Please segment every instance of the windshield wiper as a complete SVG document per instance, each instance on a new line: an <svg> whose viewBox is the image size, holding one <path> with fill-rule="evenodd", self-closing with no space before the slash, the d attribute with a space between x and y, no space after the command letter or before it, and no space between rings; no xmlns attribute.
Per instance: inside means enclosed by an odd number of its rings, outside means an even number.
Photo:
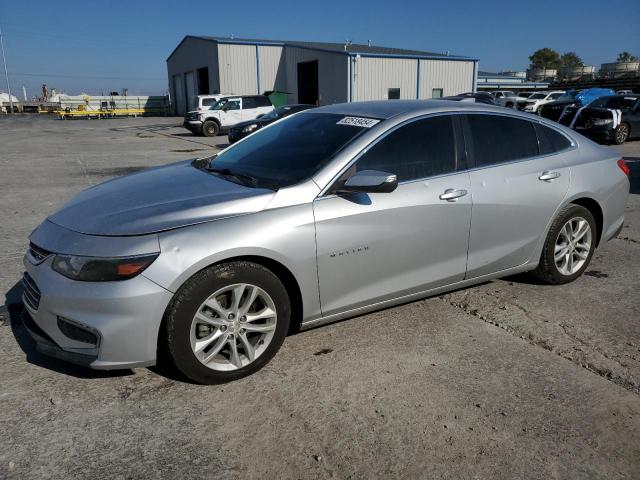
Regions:
<svg viewBox="0 0 640 480"><path fill-rule="evenodd" d="M259 181L255 177L248 175L231 171L230 169L226 168L206 167L205 170L209 172L215 173L227 177L232 177L239 181L243 185L251 187L257 187L257 182Z"/></svg>

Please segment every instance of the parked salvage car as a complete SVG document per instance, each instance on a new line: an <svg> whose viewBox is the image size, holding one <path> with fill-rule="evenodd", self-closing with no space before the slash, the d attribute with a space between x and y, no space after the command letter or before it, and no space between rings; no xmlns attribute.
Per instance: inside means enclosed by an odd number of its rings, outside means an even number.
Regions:
<svg viewBox="0 0 640 480"><path fill-rule="evenodd" d="M253 96L235 96L222 98L213 106L208 110L200 112L189 112L185 117L183 126L195 134L211 137L227 131L229 127L242 121L251 120L273 111L274 108L267 96L259 95Z"/></svg>
<svg viewBox="0 0 640 480"><path fill-rule="evenodd" d="M572 125L575 130L590 138L600 142L612 142L619 145L631 138L640 137L640 95L617 95L598 98L590 103L588 107L580 109L576 114Z"/></svg>
<svg viewBox="0 0 640 480"><path fill-rule="evenodd" d="M602 88L592 88L579 91L575 90L568 91L556 100L540 107L539 114L543 117L563 124L569 126L573 119L575 114L579 108L587 105L598 98L605 96L614 95L613 90Z"/></svg>
<svg viewBox="0 0 640 480"><path fill-rule="evenodd" d="M296 104L279 107L267 114L253 120L238 123L230 128L228 134L229 143L233 143L247 136L265 126L295 113L316 107L315 105L303 104Z"/></svg>
<svg viewBox="0 0 640 480"><path fill-rule="evenodd" d="M305 111L268 126L214 156L146 170L87 189L41 223L32 234L24 262L24 323L43 353L102 370L152 365L164 354L190 379L204 384L234 380L259 370L277 353L289 329L303 329L521 272L531 272L542 282L559 285L573 281L585 271L597 246L614 237L622 229L625 203L629 190L628 167L615 153L558 124L512 110L469 102L399 100L338 104Z"/></svg>
<svg viewBox="0 0 640 480"><path fill-rule="evenodd" d="M480 103L490 105L498 105L495 98L491 93L485 92L467 92L452 96L443 97L444 100L461 101L465 102Z"/></svg>
<svg viewBox="0 0 640 480"><path fill-rule="evenodd" d="M517 108L526 112L534 113L538 113L541 106L545 104L556 100L564 94L564 91L553 91L549 92L538 92L534 93L528 97L524 102L520 102L517 104Z"/></svg>
<svg viewBox="0 0 640 480"><path fill-rule="evenodd" d="M520 98L515 92L511 91L506 91L495 91L491 92L495 99L497 104L504 107L509 108L515 108L517 103Z"/></svg>

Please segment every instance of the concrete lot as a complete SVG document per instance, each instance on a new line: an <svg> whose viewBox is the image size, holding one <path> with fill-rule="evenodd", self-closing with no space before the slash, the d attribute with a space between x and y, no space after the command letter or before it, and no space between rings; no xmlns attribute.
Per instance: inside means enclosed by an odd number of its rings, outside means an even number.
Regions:
<svg viewBox="0 0 640 480"><path fill-rule="evenodd" d="M640 262L640 142L629 143L619 149L632 162L633 179L626 224L620 236L599 249L584 277L572 284L559 287L538 286L525 277L504 279L290 336L272 363L256 375L225 386L205 387L185 383L158 369L103 373L73 367L36 354L18 319L22 257L30 231L58 206L84 187L142 168L214 152L226 139L195 137L178 127L180 118L63 121L32 117L0 118L0 222L0 287L7 303L0 311L0 478L485 478L640 478L640 300L637 293Z"/></svg>

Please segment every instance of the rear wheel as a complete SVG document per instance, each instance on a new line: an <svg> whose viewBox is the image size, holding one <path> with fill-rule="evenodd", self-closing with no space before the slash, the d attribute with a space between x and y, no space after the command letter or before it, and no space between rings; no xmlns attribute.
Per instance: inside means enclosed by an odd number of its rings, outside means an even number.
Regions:
<svg viewBox="0 0 640 480"><path fill-rule="evenodd" d="M209 137L217 136L219 134L220 128L219 124L216 121L210 120L203 122L202 131L203 135Z"/></svg>
<svg viewBox="0 0 640 480"><path fill-rule="evenodd" d="M261 265L249 262L240 261L213 266L195 275L178 292L168 310L165 318L167 349L170 357L180 372L193 381L204 384L213 384L227 382L252 374L267 364L280 348L288 331L291 311L288 294L284 286L273 273Z"/></svg>
<svg viewBox="0 0 640 480"><path fill-rule="evenodd" d="M618 125L614 131L614 142L616 145L620 145L626 142L629 136L630 128L629 130L629 125L625 123L620 123L622 124Z"/></svg>
<svg viewBox="0 0 640 480"><path fill-rule="evenodd" d="M580 276L587 268L593 255L597 236L596 223L590 211L580 205L570 204L562 209L552 224L545 242L538 267L533 273L539 279L546 283L553 284L562 284L571 282Z"/></svg>

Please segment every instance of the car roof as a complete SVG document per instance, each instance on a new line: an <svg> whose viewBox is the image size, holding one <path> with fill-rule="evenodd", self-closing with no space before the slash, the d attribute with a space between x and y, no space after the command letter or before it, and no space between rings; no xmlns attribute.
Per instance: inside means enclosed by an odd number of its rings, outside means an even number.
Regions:
<svg viewBox="0 0 640 480"><path fill-rule="evenodd" d="M371 101L344 103L325 106L313 109L313 113L330 113L388 119L403 114L423 114L432 112L443 111L475 110L505 113L511 113L511 111L502 107L476 103L464 102L460 102L449 100L381 100L379 101Z"/></svg>

